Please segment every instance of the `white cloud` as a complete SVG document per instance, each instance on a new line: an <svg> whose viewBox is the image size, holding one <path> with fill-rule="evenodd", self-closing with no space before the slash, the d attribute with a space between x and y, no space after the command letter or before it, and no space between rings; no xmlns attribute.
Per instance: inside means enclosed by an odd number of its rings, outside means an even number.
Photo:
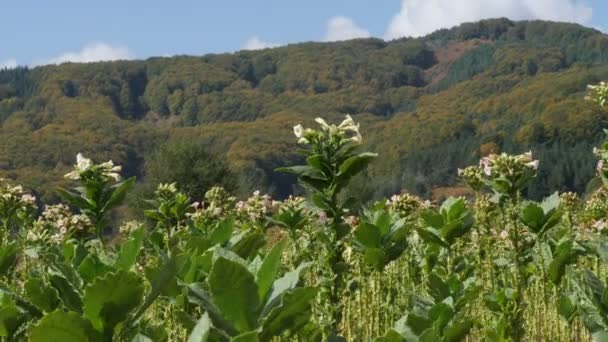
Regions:
<svg viewBox="0 0 608 342"><path fill-rule="evenodd" d="M353 19L347 17L341 16L336 16L329 19L327 23L327 28L325 36L323 41L337 41L353 39L358 38L366 38L370 37L370 32L360 27L355 23Z"/></svg>
<svg viewBox="0 0 608 342"><path fill-rule="evenodd" d="M451 27L466 22L476 21L482 19L500 17L507 17L514 20L533 19L573 22L584 24L588 24L592 16L593 9L581 0L402 0L400 11L393 18L384 37L390 39L406 36L419 36L427 34L441 28Z"/></svg>
<svg viewBox="0 0 608 342"><path fill-rule="evenodd" d="M0 61L0 70L7 68L8 69L16 68L18 65L16 59L11 58L6 60Z"/></svg>
<svg viewBox="0 0 608 342"><path fill-rule="evenodd" d="M278 44L269 42L261 40L258 36L253 36L246 41L242 48L244 50L258 50L262 49L276 47L280 45Z"/></svg>
<svg viewBox="0 0 608 342"><path fill-rule="evenodd" d="M83 63L103 61L125 60L133 58L132 54L126 46L114 46L101 42L89 43L79 51L75 52L67 52L56 57L39 63L34 63L35 65L52 64L60 64L66 62L72 62Z"/></svg>

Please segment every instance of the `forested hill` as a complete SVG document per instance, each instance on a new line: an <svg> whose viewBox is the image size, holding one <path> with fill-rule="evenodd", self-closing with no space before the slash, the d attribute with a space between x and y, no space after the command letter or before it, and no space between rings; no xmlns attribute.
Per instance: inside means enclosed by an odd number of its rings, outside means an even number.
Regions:
<svg viewBox="0 0 608 342"><path fill-rule="evenodd" d="M480 155L493 151L519 152L530 148L541 161L540 178L529 191L532 196L565 189L583 191L593 175L595 162L591 150L608 124L607 116L583 100L586 85L608 79L608 36L590 28L562 23L498 19L466 24L417 39L401 39L388 42L378 39L362 39L331 43L302 43L271 49L194 57L186 56L129 61L20 68L0 71L0 177L12 178L47 195L61 183L79 151L99 162L109 159L124 165L128 174L145 178L144 161L169 139L194 140L210 152L224 157L239 178L241 194L257 188L283 197L292 191L293 178L275 173L273 169L299 161L292 126L300 122L309 127L317 115L339 121L348 112L360 123L367 149L381 154L367 173L368 181L360 180L358 193L369 197L407 190L424 195L454 190L457 185L456 168L475 163Z"/></svg>

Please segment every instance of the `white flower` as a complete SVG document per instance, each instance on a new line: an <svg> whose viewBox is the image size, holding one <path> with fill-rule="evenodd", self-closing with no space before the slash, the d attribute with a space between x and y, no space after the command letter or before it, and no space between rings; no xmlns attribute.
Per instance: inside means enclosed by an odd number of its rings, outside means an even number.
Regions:
<svg viewBox="0 0 608 342"><path fill-rule="evenodd" d="M599 220L598 222L597 220L593 226L597 231L601 231L605 229L608 223L603 220Z"/></svg>
<svg viewBox="0 0 608 342"><path fill-rule="evenodd" d="M509 235L507 231L505 230L504 230L500 232L499 237L502 239L507 239Z"/></svg>
<svg viewBox="0 0 608 342"><path fill-rule="evenodd" d="M92 160L84 157L81 153L78 153L77 156L77 162L76 166L77 170L82 171L83 171L87 170L93 166Z"/></svg>
<svg viewBox="0 0 608 342"><path fill-rule="evenodd" d="M351 116L350 115L346 115L346 119L342 121L342 122L338 127L338 128L343 129L347 127L355 126L355 124Z"/></svg>
<svg viewBox="0 0 608 342"><path fill-rule="evenodd" d="M65 178L73 180L79 180L80 178L80 173L78 171L74 170L64 175Z"/></svg>
<svg viewBox="0 0 608 342"><path fill-rule="evenodd" d="M492 163L489 157L485 157L480 160L480 165L483 169L484 173L488 176L491 176L492 170L491 163L492 165Z"/></svg>
<svg viewBox="0 0 608 342"><path fill-rule="evenodd" d="M539 160L534 160L534 161L527 163L526 166L534 170L537 170L539 165Z"/></svg>
<svg viewBox="0 0 608 342"><path fill-rule="evenodd" d="M319 124L320 124L323 130L328 131L329 131L331 127L327 123L323 118L318 117L314 120Z"/></svg>
<svg viewBox="0 0 608 342"><path fill-rule="evenodd" d="M120 174L112 172L110 173L108 173L107 176L114 179L114 180L118 182L121 178Z"/></svg>
<svg viewBox="0 0 608 342"><path fill-rule="evenodd" d="M21 201L26 204L32 205L36 203L36 197L31 195L32 194L25 194L21 196Z"/></svg>
<svg viewBox="0 0 608 342"><path fill-rule="evenodd" d="M294 135L298 138L302 138L304 133L304 130L301 124L297 124L299 125L294 126L293 131L294 131Z"/></svg>

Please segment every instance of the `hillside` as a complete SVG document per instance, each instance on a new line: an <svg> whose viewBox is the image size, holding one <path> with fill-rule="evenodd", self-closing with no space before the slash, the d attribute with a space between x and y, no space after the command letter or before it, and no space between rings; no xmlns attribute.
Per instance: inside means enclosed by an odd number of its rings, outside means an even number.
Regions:
<svg viewBox="0 0 608 342"><path fill-rule="evenodd" d="M357 192L368 198L406 190L424 195L456 185L456 168L470 164L489 151L519 152L531 148L543 163L529 195L536 198L553 190L575 190L582 193L593 175L595 160L591 152L608 123L606 115L583 100L586 85L608 79L608 35L575 24L498 19L466 24L417 39L403 39L387 42L374 38L332 43L302 43L271 49L194 57L153 58L146 60L19 68L0 72L0 174L41 192L47 199L74 162L74 155L80 151L96 160L112 159L125 167L126 174L144 177L144 159L166 141L178 137L198 140L212 152L224 156L241 179L241 194L258 188L282 197L293 191L294 179L274 172L274 168L299 161L291 126L300 122L309 126L317 115L337 119L350 112L360 122L367 149L380 153L381 158L370 167Z"/></svg>

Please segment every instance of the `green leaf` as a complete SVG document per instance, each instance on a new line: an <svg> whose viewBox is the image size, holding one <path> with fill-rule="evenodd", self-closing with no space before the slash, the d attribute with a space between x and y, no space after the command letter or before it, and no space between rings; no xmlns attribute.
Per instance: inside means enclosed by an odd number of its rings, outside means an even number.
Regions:
<svg viewBox="0 0 608 342"><path fill-rule="evenodd" d="M82 261L79 266L77 270L80 276L85 282L90 283L96 278L104 275L112 270L112 268L102 262L96 254L88 254Z"/></svg>
<svg viewBox="0 0 608 342"><path fill-rule="evenodd" d="M404 337L395 331L396 330L390 329L384 336L374 339L374 342L407 342Z"/></svg>
<svg viewBox="0 0 608 342"><path fill-rule="evenodd" d="M257 331L251 331L237 336L231 339L232 342L258 342L260 341L259 336Z"/></svg>
<svg viewBox="0 0 608 342"><path fill-rule="evenodd" d="M16 331L25 321L25 317L22 312L18 309L16 305L10 301L5 301L0 307L0 337L9 337L8 341L12 340L13 335Z"/></svg>
<svg viewBox="0 0 608 342"><path fill-rule="evenodd" d="M551 196L545 198L541 204L541 206L545 214L546 215L558 209L561 199L558 192L554 192Z"/></svg>
<svg viewBox="0 0 608 342"><path fill-rule="evenodd" d="M41 277L30 277L24 285L25 294L28 300L39 309L46 312L50 312L56 309L60 302L59 296L57 290L49 285Z"/></svg>
<svg viewBox="0 0 608 342"><path fill-rule="evenodd" d="M442 215L432 210L428 209L423 211L422 211L420 215L425 224L430 227L437 229L441 229L443 227L444 223L444 219Z"/></svg>
<svg viewBox="0 0 608 342"><path fill-rule="evenodd" d="M15 264L15 263L19 249L16 242L12 242L5 245L0 248L0 276L6 274Z"/></svg>
<svg viewBox="0 0 608 342"><path fill-rule="evenodd" d="M85 289L84 300L84 316L89 319L98 330L109 329L113 329L117 324L126 320L130 312L139 306L142 302L144 291L143 280L133 273L124 271L108 274L102 278L98 278L90 285Z"/></svg>
<svg viewBox="0 0 608 342"><path fill-rule="evenodd" d="M113 208L121 204L125 198L128 192L135 184L136 177L132 177L128 179L114 185L112 190L112 194L109 199L105 204L102 210L108 210Z"/></svg>
<svg viewBox="0 0 608 342"><path fill-rule="evenodd" d="M266 238L264 234L257 232L249 232L238 237L234 243L234 237L231 241L233 244L230 250L238 255L245 260L249 260L255 256L258 252L266 243Z"/></svg>
<svg viewBox="0 0 608 342"><path fill-rule="evenodd" d="M447 283L446 283L433 271L428 277L428 286L430 295L434 298L436 302L439 302L450 296L450 289Z"/></svg>
<svg viewBox="0 0 608 342"><path fill-rule="evenodd" d="M84 198L79 194L70 191L65 189L56 189L57 194L65 201L69 203L69 204L82 210L87 209L91 209L91 204Z"/></svg>
<svg viewBox="0 0 608 342"><path fill-rule="evenodd" d="M446 342L457 342L462 341L469 332L473 326L473 321L469 319L463 319L455 321L446 327L444 331L444 337Z"/></svg>
<svg viewBox="0 0 608 342"><path fill-rule="evenodd" d="M573 247L574 241L571 239L565 239L560 241L559 245L558 245L554 254L553 259L550 264L548 272L551 280L554 284L559 284L565 272L565 268L573 259Z"/></svg>
<svg viewBox="0 0 608 342"><path fill-rule="evenodd" d="M310 267L311 263L302 263L295 271L288 272L278 279L274 281L271 292L266 302L262 311L262 316L267 316L268 312L273 308L280 304L280 300L282 295L286 292L297 287L298 283L300 282L300 278L301 272Z"/></svg>
<svg viewBox="0 0 608 342"><path fill-rule="evenodd" d="M174 283L177 272L177 266L174 258L169 258L161 254L161 264L154 270L146 274L151 286L150 292L148 294L145 298L144 302L133 316L133 320L137 320L162 292L166 287Z"/></svg>
<svg viewBox="0 0 608 342"><path fill-rule="evenodd" d="M421 239L430 244L438 245L447 248L449 248L449 244L446 243L433 228L427 228L417 227L416 230Z"/></svg>
<svg viewBox="0 0 608 342"><path fill-rule="evenodd" d="M382 271L386 263L386 253L383 249L379 248L366 248L364 255L364 260L367 265L378 271Z"/></svg>
<svg viewBox="0 0 608 342"><path fill-rule="evenodd" d="M528 202L524 207L521 213L521 219L523 223L533 231L537 233L540 232L546 220L545 215L543 210L540 206L533 202Z"/></svg>
<svg viewBox="0 0 608 342"><path fill-rule="evenodd" d="M204 290L197 284L187 284L188 292L188 297L191 302L199 305L208 315L214 326L215 326L231 335L237 334L237 331L230 321L225 320L218 308L214 304L205 290Z"/></svg>
<svg viewBox="0 0 608 342"><path fill-rule="evenodd" d="M280 336L284 331L288 330L293 333L298 331L309 322L311 314L311 304L316 297L317 291L315 288L308 287L306 288L296 288L286 292L281 297L280 305L274 307L266 316L262 324L261 340L266 341L270 340L274 336Z"/></svg>
<svg viewBox="0 0 608 342"><path fill-rule="evenodd" d="M353 156L345 160L339 167L338 177L339 181L343 182L351 178L363 170L373 159L377 157L376 153L365 152L358 155Z"/></svg>
<svg viewBox="0 0 608 342"><path fill-rule="evenodd" d="M379 214L374 217L374 224L379 230L382 236L388 235L391 230L392 216L386 211L381 211Z"/></svg>
<svg viewBox="0 0 608 342"><path fill-rule="evenodd" d="M275 169L275 171L294 174L299 177L303 177L304 176L312 179L319 180L323 180L323 181L327 180L325 176L318 170L314 168L309 166L304 165L302 166L283 167Z"/></svg>
<svg viewBox="0 0 608 342"><path fill-rule="evenodd" d="M407 315L406 322L407 326L417 335L420 336L425 330L429 329L432 325L432 321L426 317L412 312Z"/></svg>
<svg viewBox="0 0 608 342"><path fill-rule="evenodd" d="M592 337L593 341L596 342L608 342L608 331L595 331L597 332L593 332Z"/></svg>
<svg viewBox="0 0 608 342"><path fill-rule="evenodd" d="M256 273L256 280L260 302L264 302L269 291L278 272L280 265L282 255L288 241L288 239L283 239L273 247L265 257Z"/></svg>
<svg viewBox="0 0 608 342"><path fill-rule="evenodd" d="M354 233L355 237L355 241L365 247L371 248L378 247L381 245L382 238L380 230L374 225L370 223L364 221L359 224Z"/></svg>
<svg viewBox="0 0 608 342"><path fill-rule="evenodd" d="M577 302L576 297L572 294L561 294L559 299L559 303L558 308L560 315L569 322L570 322L575 318L577 309Z"/></svg>
<svg viewBox="0 0 608 342"><path fill-rule="evenodd" d="M136 261L137 257L142 249L144 240L145 232L145 228L142 226L131 233L127 241L125 241L122 245L115 264L116 268L121 270L128 271L132 268Z"/></svg>
<svg viewBox="0 0 608 342"><path fill-rule="evenodd" d="M82 301L78 292L66 278L60 275L56 274L51 274L49 278L51 284L57 291L63 303L68 309L81 313L82 311Z"/></svg>
<svg viewBox="0 0 608 342"><path fill-rule="evenodd" d="M187 342L203 342L220 341L213 338L213 329L214 331L213 325L209 317L208 313L204 313L202 317L198 321L195 326L188 338Z"/></svg>
<svg viewBox="0 0 608 342"><path fill-rule="evenodd" d="M258 289L253 276L246 267L237 262L221 257L214 262L208 281L213 302L226 318L240 331L250 331L256 326L257 312L260 303L258 295Z"/></svg>
<svg viewBox="0 0 608 342"><path fill-rule="evenodd" d="M209 241L211 246L218 244L224 244L231 239L234 228L234 224L235 220L234 217L228 217L219 222L215 228L211 233L209 237Z"/></svg>
<svg viewBox="0 0 608 342"><path fill-rule="evenodd" d="M102 341L99 333L95 330L90 322L74 312L54 311L41 319L36 326L32 328L30 332L29 341L34 342L59 342L74 341L91 342Z"/></svg>

